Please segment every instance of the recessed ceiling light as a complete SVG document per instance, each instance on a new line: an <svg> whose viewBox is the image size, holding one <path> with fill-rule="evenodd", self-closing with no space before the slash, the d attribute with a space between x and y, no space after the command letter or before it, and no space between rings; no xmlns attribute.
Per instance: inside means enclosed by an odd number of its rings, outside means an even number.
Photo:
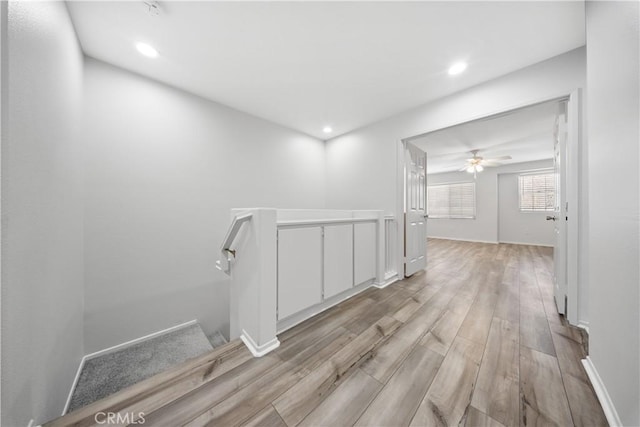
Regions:
<svg viewBox="0 0 640 427"><path fill-rule="evenodd" d="M450 75L456 75L461 73L466 70L467 66L467 63L463 62L458 62L454 64L449 68L448 73Z"/></svg>
<svg viewBox="0 0 640 427"><path fill-rule="evenodd" d="M143 55L152 58L154 58L158 56L158 51L154 48L148 44L140 42L136 44L136 46L137 50Z"/></svg>
<svg viewBox="0 0 640 427"><path fill-rule="evenodd" d="M332 128L330 126L326 126L323 128L323 132L326 133L330 133L332 132Z"/></svg>

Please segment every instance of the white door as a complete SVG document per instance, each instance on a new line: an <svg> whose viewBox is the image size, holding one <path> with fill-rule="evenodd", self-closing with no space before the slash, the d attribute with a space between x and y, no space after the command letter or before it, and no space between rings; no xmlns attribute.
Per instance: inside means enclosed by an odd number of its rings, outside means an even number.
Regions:
<svg viewBox="0 0 640 427"><path fill-rule="evenodd" d="M567 243L566 180L566 156L567 126L566 103L562 101L560 110L556 122L554 133L554 170L556 186L556 198L553 215L547 216L547 220L553 220L555 237L554 250L554 294L557 308L559 313L566 315L567 301Z"/></svg>
<svg viewBox="0 0 640 427"><path fill-rule="evenodd" d="M426 224L426 153L410 143L405 143L405 254L405 276L410 276L426 267L426 237L427 233Z"/></svg>

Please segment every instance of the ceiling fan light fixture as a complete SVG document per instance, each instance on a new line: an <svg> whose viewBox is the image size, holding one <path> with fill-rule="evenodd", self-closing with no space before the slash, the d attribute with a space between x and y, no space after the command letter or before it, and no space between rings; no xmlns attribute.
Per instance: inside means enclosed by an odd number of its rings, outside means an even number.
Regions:
<svg viewBox="0 0 640 427"><path fill-rule="evenodd" d="M471 165L473 166L470 166L465 170L469 173L474 173L475 171L475 166Z"/></svg>
<svg viewBox="0 0 640 427"><path fill-rule="evenodd" d="M475 167L477 172L482 172L484 169L482 165L478 164Z"/></svg>

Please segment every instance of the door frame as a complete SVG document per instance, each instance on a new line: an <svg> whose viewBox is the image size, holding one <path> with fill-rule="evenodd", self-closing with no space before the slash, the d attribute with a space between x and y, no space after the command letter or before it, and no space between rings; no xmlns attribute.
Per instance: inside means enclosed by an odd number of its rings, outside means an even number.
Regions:
<svg viewBox="0 0 640 427"><path fill-rule="evenodd" d="M405 223L404 218L404 195L405 191L404 172L405 168L404 143L429 133L481 119L487 118L534 105L551 101L567 99L569 105L567 111L569 119L568 127L566 172L567 198L569 205L568 216L577 220L567 222L567 290L568 294L567 319L571 324L589 329L588 324L581 317L579 302L580 295L587 295L588 289L583 279L579 281L579 259L586 254L579 254L580 242L587 236L580 236L581 223L585 221L584 217L580 217L582 199L579 191L586 188L580 177L580 171L585 172L583 168L587 159L579 157L581 153L585 158L583 127L583 99L581 87L567 92L562 92L555 95L523 102L474 116L463 118L444 126L439 126L401 139L396 141L396 206L398 231L397 264L398 277L402 279L401 272L404 268Z"/></svg>

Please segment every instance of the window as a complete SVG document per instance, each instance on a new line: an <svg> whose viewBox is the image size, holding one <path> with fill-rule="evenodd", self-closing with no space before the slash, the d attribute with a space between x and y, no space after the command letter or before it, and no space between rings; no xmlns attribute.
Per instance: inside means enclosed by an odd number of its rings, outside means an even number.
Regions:
<svg viewBox="0 0 640 427"><path fill-rule="evenodd" d="M475 207L476 203L475 196L475 183L461 183L449 184L431 185L427 187L428 211L429 218L456 218L475 219Z"/></svg>
<svg viewBox="0 0 640 427"><path fill-rule="evenodd" d="M543 174L528 174L519 176L519 203L520 211L554 211L556 193L555 184L555 175L552 173L545 173Z"/></svg>

